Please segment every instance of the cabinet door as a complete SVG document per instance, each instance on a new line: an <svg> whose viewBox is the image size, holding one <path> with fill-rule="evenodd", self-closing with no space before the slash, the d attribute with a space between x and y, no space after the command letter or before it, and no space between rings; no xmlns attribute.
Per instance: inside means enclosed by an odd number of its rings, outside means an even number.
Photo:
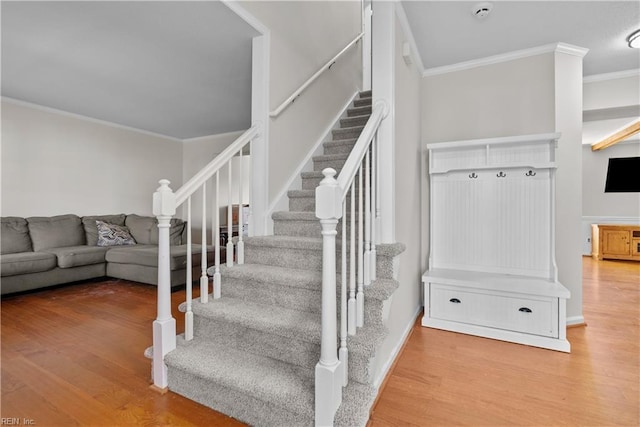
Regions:
<svg viewBox="0 0 640 427"><path fill-rule="evenodd" d="M602 254L619 255L630 255L630 235L629 231L619 230L602 230Z"/></svg>

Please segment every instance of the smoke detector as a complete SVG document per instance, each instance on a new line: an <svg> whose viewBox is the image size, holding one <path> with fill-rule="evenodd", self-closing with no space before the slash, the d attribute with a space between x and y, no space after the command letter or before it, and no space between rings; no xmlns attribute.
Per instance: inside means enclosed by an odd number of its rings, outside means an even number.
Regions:
<svg viewBox="0 0 640 427"><path fill-rule="evenodd" d="M471 11L472 15L476 17L478 20L482 20L486 18L489 14L493 8L493 4L489 2L484 2L476 4Z"/></svg>

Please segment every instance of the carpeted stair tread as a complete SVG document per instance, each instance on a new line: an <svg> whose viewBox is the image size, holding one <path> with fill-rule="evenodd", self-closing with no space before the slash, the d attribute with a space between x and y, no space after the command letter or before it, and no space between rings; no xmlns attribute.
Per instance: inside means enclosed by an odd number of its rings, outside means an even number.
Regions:
<svg viewBox="0 0 640 427"><path fill-rule="evenodd" d="M325 148L337 146L348 145L353 145L355 144L357 140L356 138L351 138L353 139L346 139L331 141L324 142L323 145Z"/></svg>
<svg viewBox="0 0 640 427"><path fill-rule="evenodd" d="M315 197L315 189L308 189L306 190L289 190L287 194L289 198L304 198Z"/></svg>
<svg viewBox="0 0 640 427"><path fill-rule="evenodd" d="M363 91L359 92L359 97L362 98L371 98L372 96L372 90L365 90L367 91Z"/></svg>
<svg viewBox="0 0 640 427"><path fill-rule="evenodd" d="M215 300L210 300L206 305L194 300L192 307L194 316L201 316L212 320L238 324L242 326L278 336L314 343L320 342L321 326L319 313L314 313L289 309L278 306L260 304L253 302L223 296Z"/></svg>
<svg viewBox="0 0 640 427"><path fill-rule="evenodd" d="M278 407L312 418L314 417L314 383L305 376L300 375L300 367L272 359L226 347L222 348L204 340L182 341L177 348L165 356L165 361L169 367L188 372L200 378L241 392Z"/></svg>

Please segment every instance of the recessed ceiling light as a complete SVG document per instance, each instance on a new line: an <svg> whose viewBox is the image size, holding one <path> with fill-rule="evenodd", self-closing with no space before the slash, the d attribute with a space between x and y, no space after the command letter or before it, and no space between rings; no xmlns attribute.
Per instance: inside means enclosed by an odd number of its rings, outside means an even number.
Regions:
<svg viewBox="0 0 640 427"><path fill-rule="evenodd" d="M640 48L640 30L636 30L636 31L630 34L627 38L627 40L629 47L634 48Z"/></svg>

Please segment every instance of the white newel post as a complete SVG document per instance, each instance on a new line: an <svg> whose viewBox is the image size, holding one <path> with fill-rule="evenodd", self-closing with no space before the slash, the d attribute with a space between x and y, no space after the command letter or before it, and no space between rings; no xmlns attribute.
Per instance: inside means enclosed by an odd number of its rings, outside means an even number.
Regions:
<svg viewBox="0 0 640 427"><path fill-rule="evenodd" d="M160 186L153 195L153 213L157 217L159 233L158 254L158 284L157 317L153 324L153 376L154 386L160 389L168 388L167 368L164 362L164 356L171 351L176 348L176 322L171 313L171 288L170 265L170 243L169 239L170 221L175 214L176 208L175 195L169 186L170 180L159 180Z"/></svg>
<svg viewBox="0 0 640 427"><path fill-rule="evenodd" d="M342 206L339 186L335 178L336 170L329 168L322 171L325 177L316 189L316 216L320 221L322 228L323 245L322 290L322 322L321 355L315 370L315 426L332 426L335 413L342 401L342 389L343 381L341 364L337 356L337 312L336 289L336 230L338 222L342 215Z"/></svg>

